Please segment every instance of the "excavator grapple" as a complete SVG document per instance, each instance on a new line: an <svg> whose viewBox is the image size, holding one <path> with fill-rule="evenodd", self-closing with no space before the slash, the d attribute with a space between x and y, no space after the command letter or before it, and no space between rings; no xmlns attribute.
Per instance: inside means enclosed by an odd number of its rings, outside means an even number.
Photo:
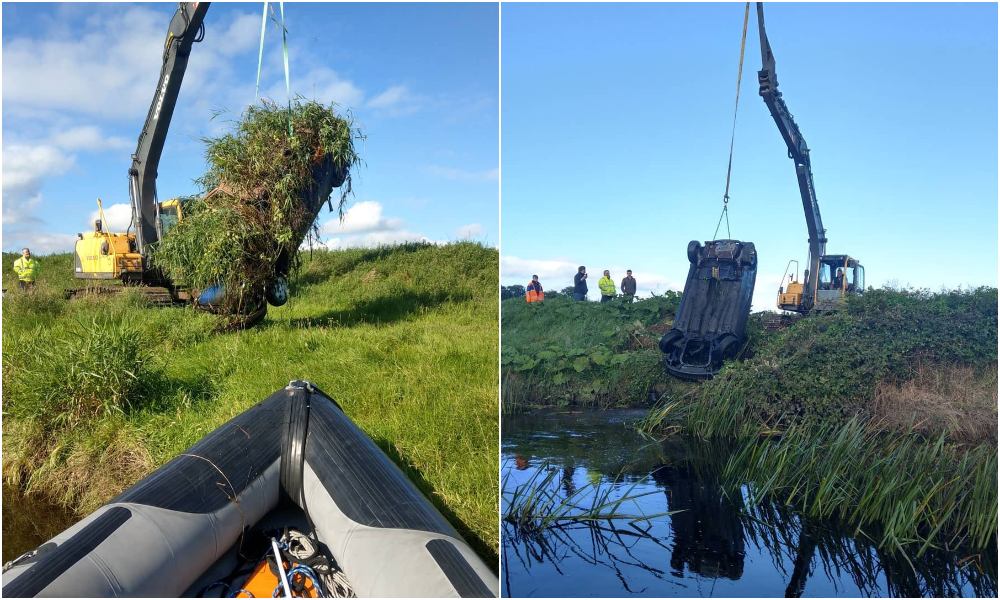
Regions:
<svg viewBox="0 0 1000 600"><path fill-rule="evenodd" d="M722 366L724 360L733 357L744 344L746 323L749 315L757 271L757 255L753 243L734 240L708 241L703 245L697 241L691 241L688 246L688 258L691 263L679 309L671 329L661 339L659 345L665 356L665 367L670 374L683 379L708 379L715 375Z"/></svg>

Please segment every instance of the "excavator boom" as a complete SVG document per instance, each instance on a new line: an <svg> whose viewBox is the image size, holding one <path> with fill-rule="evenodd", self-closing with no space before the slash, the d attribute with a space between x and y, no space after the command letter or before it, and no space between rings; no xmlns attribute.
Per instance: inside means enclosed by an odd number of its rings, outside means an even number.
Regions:
<svg viewBox="0 0 1000 600"><path fill-rule="evenodd" d="M134 153L129 171L129 186L138 252L146 257L146 246L159 240L157 221L158 207L156 189L157 170L167 133L187 66L192 44L201 41L204 35L203 21L209 7L209 2L180 3L170 23L164 46L163 59L159 81Z"/></svg>
<svg viewBox="0 0 1000 600"><path fill-rule="evenodd" d="M826 251L827 238L816 196L811 167L809 149L778 88L774 58L765 30L762 2L756 3L762 60L762 68L758 73L759 91L786 144L789 156L794 162L803 207L805 214L809 238L809 273L805 280L805 299L814 299L818 278L819 261Z"/></svg>

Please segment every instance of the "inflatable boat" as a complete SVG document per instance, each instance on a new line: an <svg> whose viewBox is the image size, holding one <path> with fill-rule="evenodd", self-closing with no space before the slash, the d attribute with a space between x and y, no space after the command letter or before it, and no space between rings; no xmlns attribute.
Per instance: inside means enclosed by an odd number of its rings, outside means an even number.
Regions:
<svg viewBox="0 0 1000 600"><path fill-rule="evenodd" d="M487 566L396 465L345 414L331 398L306 381L296 381L225 424L101 508L46 543L3 566L2 593L3 597L221 596L498 597L498 576Z"/></svg>

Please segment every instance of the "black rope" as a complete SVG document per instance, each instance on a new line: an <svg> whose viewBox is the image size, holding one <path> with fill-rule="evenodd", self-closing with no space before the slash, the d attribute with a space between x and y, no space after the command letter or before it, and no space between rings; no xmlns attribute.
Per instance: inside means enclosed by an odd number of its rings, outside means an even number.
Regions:
<svg viewBox="0 0 1000 600"><path fill-rule="evenodd" d="M728 207L732 165L734 149L734 144L741 85L743 64L745 51L745 46L749 15L750 5L748 1L745 6L745 12L741 43L739 62L736 95L729 153L726 177L726 182L723 200L723 209L713 239L717 239L716 237L722 222L724 217L727 225L727 237L731 239L731 234L729 230Z"/></svg>
<svg viewBox="0 0 1000 600"><path fill-rule="evenodd" d="M731 237L729 221L728 216L728 208L727 203L725 203L718 223L714 234L713 235L713 240L719 239L717 238L717 234L724 218L727 226L727 239L732 239Z"/></svg>

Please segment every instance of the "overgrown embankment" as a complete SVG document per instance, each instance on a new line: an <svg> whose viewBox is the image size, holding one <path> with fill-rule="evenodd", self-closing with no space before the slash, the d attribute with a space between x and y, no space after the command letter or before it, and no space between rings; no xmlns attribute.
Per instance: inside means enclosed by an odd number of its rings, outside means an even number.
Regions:
<svg viewBox="0 0 1000 600"><path fill-rule="evenodd" d="M729 363L715 378L684 397L669 397L651 414L649 429L683 432L705 438L729 440L734 449L724 474L734 493L747 481L752 495L780 497L812 516L845 520L888 548L910 548L920 553L931 547L984 549L994 543L997 524L997 289L981 289L939 293L875 290L849 301L843 311L804 318L785 330L752 336L743 361Z"/></svg>
<svg viewBox="0 0 1000 600"><path fill-rule="evenodd" d="M663 392L678 385L663 374L657 342L671 321L679 303L679 293L669 292L665 295L637 301L630 304L619 302L602 303L574 301L566 297L556 297L541 303L528 304L522 297L502 301L502 361L503 376L502 399L504 413L510 413L541 406L560 406L573 405L602 407L649 404L649 391Z"/></svg>
<svg viewBox="0 0 1000 600"><path fill-rule="evenodd" d="M4 254L3 345L3 475L5 483L58 501L84 515L228 420L294 379L309 379L338 400L347 412L403 469L487 559L495 561L498 541L496 524L497 480L497 251L469 243L440 246L413 244L387 248L305 253L288 305L271 309L261 325L243 332L219 332L220 318L185 307L153 308L135 293L64 300L61 289L73 285L71 255L43 256L40 280L33 294L18 294L11 271L14 255Z"/></svg>
<svg viewBox="0 0 1000 600"><path fill-rule="evenodd" d="M559 300L539 306L512 299L503 302L503 402L506 411L549 405L577 404L602 407L641 404L652 389L659 398L643 429L657 435L682 433L718 442L731 449L722 478L732 494L746 484L752 496L778 498L812 516L842 520L863 531L881 546L922 552L931 547L981 550L995 543L997 523L997 289L982 289L946 292L875 290L851 299L842 311L810 316L776 332L764 329L761 315L752 315L740 360L729 362L712 381L683 383L665 376L656 342L667 328L679 298L648 300L633 305L584 303Z"/></svg>

